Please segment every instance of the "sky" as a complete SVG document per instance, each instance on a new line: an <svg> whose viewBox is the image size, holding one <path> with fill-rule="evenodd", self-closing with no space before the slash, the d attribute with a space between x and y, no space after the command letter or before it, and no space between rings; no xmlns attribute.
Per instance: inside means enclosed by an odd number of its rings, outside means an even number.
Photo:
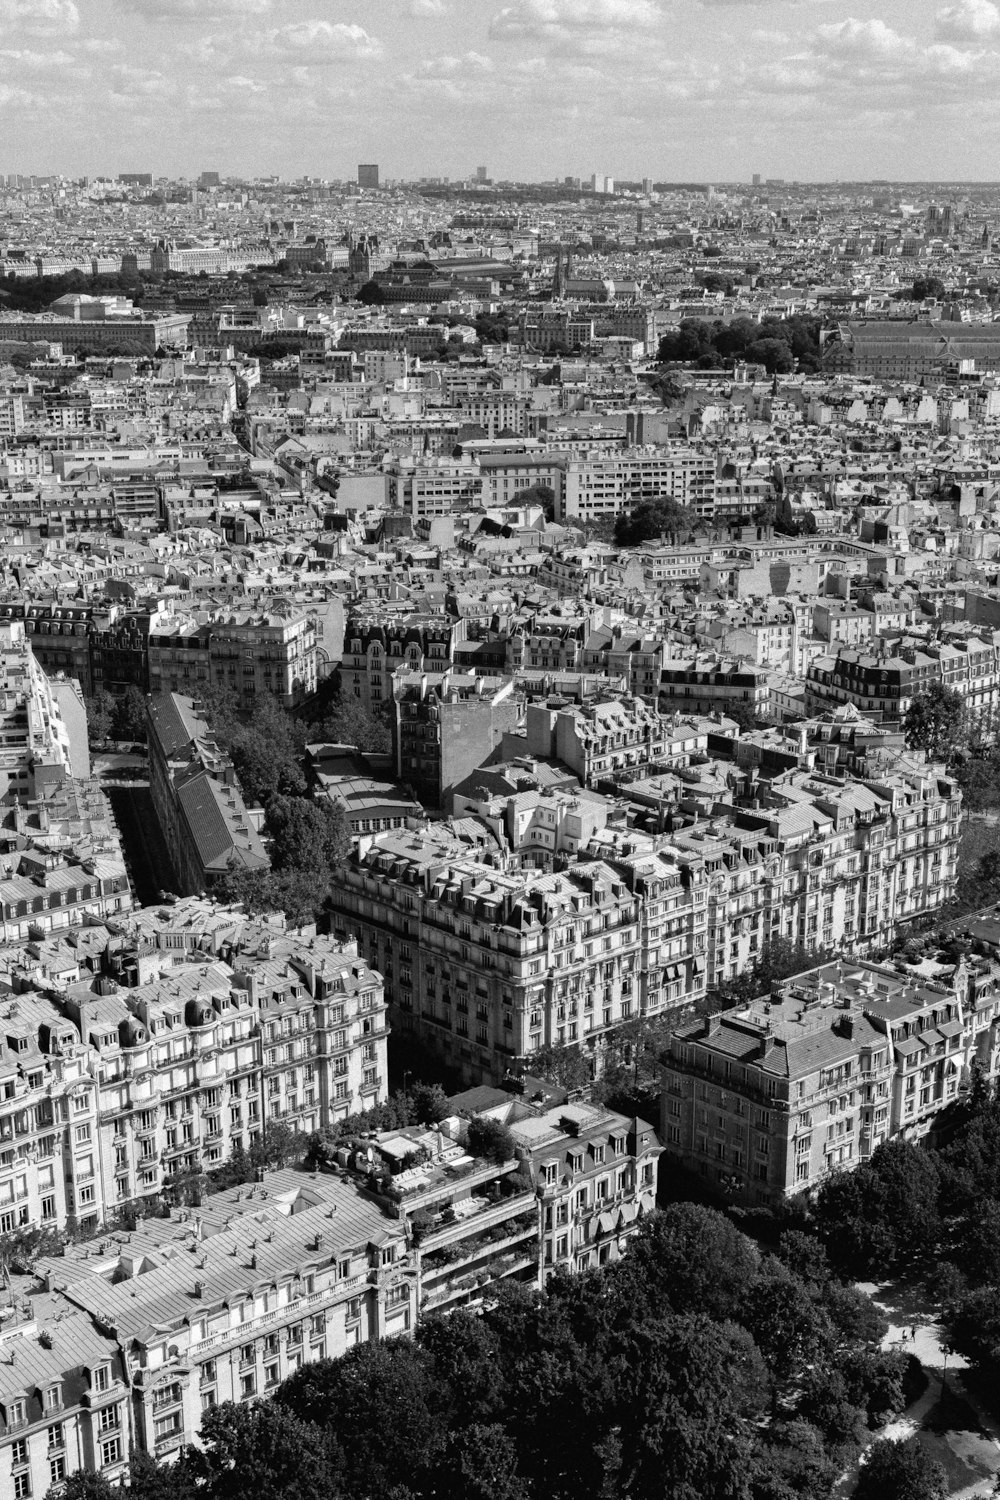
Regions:
<svg viewBox="0 0 1000 1500"><path fill-rule="evenodd" d="M465 176L484 163L492 176L528 180L597 173L624 179L747 181L753 173L788 178L1000 179L1000 7L986 0L506 0L0 0L0 172L194 176L210 168L226 174L349 177L359 162L379 162L384 177Z"/></svg>

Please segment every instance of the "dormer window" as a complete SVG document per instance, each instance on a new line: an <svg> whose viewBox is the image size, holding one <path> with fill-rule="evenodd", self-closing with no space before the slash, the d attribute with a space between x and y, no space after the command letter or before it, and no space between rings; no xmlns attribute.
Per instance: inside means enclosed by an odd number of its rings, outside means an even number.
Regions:
<svg viewBox="0 0 1000 1500"><path fill-rule="evenodd" d="M6 1424L9 1431L24 1424L26 1420L26 1402L24 1398L13 1398L6 1403Z"/></svg>
<svg viewBox="0 0 1000 1500"><path fill-rule="evenodd" d="M93 1389L97 1392L102 1393L108 1391L110 1384L110 1367L106 1364L95 1367L93 1371Z"/></svg>
<svg viewBox="0 0 1000 1500"><path fill-rule="evenodd" d="M57 1384L46 1388L43 1399L44 1410L47 1412L52 1412L57 1410L61 1407L62 1401L61 1387Z"/></svg>

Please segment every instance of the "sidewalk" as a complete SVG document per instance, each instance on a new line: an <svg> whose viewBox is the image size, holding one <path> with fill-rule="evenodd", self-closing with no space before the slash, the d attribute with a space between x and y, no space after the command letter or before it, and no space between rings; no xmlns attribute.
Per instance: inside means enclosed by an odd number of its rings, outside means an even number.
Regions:
<svg viewBox="0 0 1000 1500"><path fill-rule="evenodd" d="M949 1500L983 1500L991 1495L1000 1464L1000 1421L982 1407L961 1378L967 1362L957 1354L946 1355L941 1342L941 1329L928 1302L912 1290L895 1284L881 1285L862 1283L859 1289L871 1296L890 1322L882 1347L916 1355L928 1377L928 1389L903 1415L876 1435L893 1439L906 1438L920 1433L922 1442L947 1472ZM928 1427L928 1416L941 1417L940 1405L946 1386L946 1408L954 1411L956 1426L943 1428L936 1421ZM962 1426L962 1402L970 1410L982 1430L978 1432Z"/></svg>

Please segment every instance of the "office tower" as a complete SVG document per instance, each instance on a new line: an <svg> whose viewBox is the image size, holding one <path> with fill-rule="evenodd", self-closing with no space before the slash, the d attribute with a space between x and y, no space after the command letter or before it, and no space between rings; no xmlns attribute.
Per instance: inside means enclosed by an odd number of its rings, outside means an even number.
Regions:
<svg viewBox="0 0 1000 1500"><path fill-rule="evenodd" d="M752 183L755 188L761 185L761 173L754 173L752 179Z"/></svg>
<svg viewBox="0 0 1000 1500"><path fill-rule="evenodd" d="M476 178L477 182L484 183L487 181L487 167L484 165L479 165L476 169Z"/></svg>
<svg viewBox="0 0 1000 1500"><path fill-rule="evenodd" d="M200 188L210 188L220 186L220 174L216 171L204 171L199 175L198 184Z"/></svg>
<svg viewBox="0 0 1000 1500"><path fill-rule="evenodd" d="M649 196L653 190L653 179L649 177L644 177L642 180L642 191L645 196Z"/></svg>
<svg viewBox="0 0 1000 1500"><path fill-rule="evenodd" d="M363 188L375 189L379 188L379 164L359 164L357 172L358 185Z"/></svg>
<svg viewBox="0 0 1000 1500"><path fill-rule="evenodd" d="M615 191L615 182L614 178L609 176L603 179L603 191L605 195L613 195Z"/></svg>

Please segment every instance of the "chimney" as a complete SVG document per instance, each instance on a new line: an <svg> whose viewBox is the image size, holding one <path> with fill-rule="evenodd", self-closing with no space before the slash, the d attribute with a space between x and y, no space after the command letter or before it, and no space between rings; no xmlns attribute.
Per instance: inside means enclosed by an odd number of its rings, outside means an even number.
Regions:
<svg viewBox="0 0 1000 1500"><path fill-rule="evenodd" d="M194 1286L194 1296L198 1299L203 1298L204 1292L204 1283L200 1280L196 1280Z"/></svg>

